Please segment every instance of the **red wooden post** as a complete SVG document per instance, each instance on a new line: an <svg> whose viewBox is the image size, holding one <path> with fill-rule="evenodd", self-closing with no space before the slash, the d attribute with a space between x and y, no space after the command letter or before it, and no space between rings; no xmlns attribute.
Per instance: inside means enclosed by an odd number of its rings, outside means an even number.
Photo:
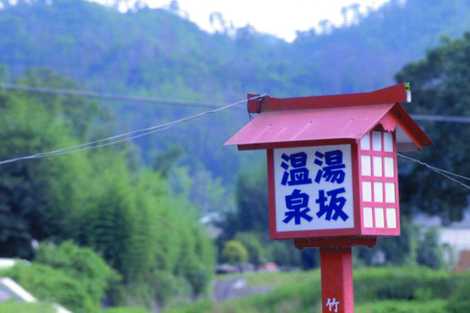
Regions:
<svg viewBox="0 0 470 313"><path fill-rule="evenodd" d="M322 304L322 313L354 313L354 296L352 270L352 256L351 247L346 248L342 247L320 247L321 267Z"/></svg>

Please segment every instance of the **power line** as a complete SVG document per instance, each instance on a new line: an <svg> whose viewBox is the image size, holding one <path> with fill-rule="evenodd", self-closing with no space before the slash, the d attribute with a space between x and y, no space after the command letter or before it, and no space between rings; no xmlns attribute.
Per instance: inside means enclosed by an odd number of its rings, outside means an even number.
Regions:
<svg viewBox="0 0 470 313"><path fill-rule="evenodd" d="M37 87L25 85L21 85L12 83L0 82L0 88L7 90L21 91L26 92L44 94L49 94L63 96L78 96L115 101L123 101L149 103L160 105L175 106L197 107L210 108L216 108L216 106L206 103L181 101L175 100L167 100L158 98L122 95L107 93L102 93L88 90L68 89L64 89L44 87ZM440 122L457 123L470 124L470 117L466 116L429 115L419 114L412 114L411 116L416 120L421 121Z"/></svg>
<svg viewBox="0 0 470 313"><path fill-rule="evenodd" d="M63 89L44 87L38 87L1 82L0 84L0 88L7 90L21 91L26 92L44 94L49 94L63 96L79 96L91 98L96 98L114 101L123 101L136 102L149 103L161 105L176 106L198 107L211 108L216 108L216 106L207 103L191 102L168 100L150 97L131 96L106 93L101 93L87 90L69 89Z"/></svg>
<svg viewBox="0 0 470 313"><path fill-rule="evenodd" d="M459 178L465 180L470 181L470 177L468 177L451 172L431 165L425 162L411 157L400 153L398 153L398 156L404 159L418 164L423 166L436 173L458 184L464 188L468 190L470 190L470 185L468 185L461 181L456 178Z"/></svg>
<svg viewBox="0 0 470 313"><path fill-rule="evenodd" d="M470 122L470 117L466 116L455 116L435 115L430 115L412 114L411 116L416 120L422 121L441 122L458 123L469 124Z"/></svg>
<svg viewBox="0 0 470 313"><path fill-rule="evenodd" d="M431 167L436 170L443 172L449 175L457 177L465 180L470 181L470 177L467 177L462 175L456 174L452 172L433 166L425 162L400 153L397 155L403 158L420 164L427 167Z"/></svg>
<svg viewBox="0 0 470 313"><path fill-rule="evenodd" d="M31 92L62 95L73 95L98 98L119 101L132 101L158 103L160 104L196 106L213 108L212 110L206 111L168 122L126 132L81 144L53 150L4 160L0 161L0 165L26 160L47 158L65 155L86 150L95 149L129 141L158 132L166 130L176 125L202 117L206 115L223 111L250 100L257 99L265 96L264 95L256 96L250 98L237 101L223 106L218 107L200 103L196 103L173 101L169 101L152 98L125 96L109 94L105 94L89 91L81 90L59 89L0 83L0 87L4 89ZM460 185L470 191L470 186L457 179L459 178L470 182L470 177L463 176L443 169L438 168L427 163L398 152L398 156L406 160L414 162L421 165L442 176ZM470 123L470 117L445 116L431 115L412 115L417 120L460 123Z"/></svg>
<svg viewBox="0 0 470 313"><path fill-rule="evenodd" d="M214 109L196 114L168 122L162 123L148 127L134 130L92 141L59 149L12 158L0 161L0 165L26 160L47 158L64 155L87 150L99 148L112 145L119 143L128 141L168 129L178 124L186 122L211 114L223 111L245 102L248 100L257 99L262 97L265 95L260 95L241 100L225 105L217 107Z"/></svg>

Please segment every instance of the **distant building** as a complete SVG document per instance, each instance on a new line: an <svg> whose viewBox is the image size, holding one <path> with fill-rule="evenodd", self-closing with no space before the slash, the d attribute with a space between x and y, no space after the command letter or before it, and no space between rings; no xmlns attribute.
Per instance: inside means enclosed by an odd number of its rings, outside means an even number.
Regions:
<svg viewBox="0 0 470 313"><path fill-rule="evenodd" d="M279 268L276 263L272 262L266 262L268 263L261 264L258 269L258 271L267 272L279 272Z"/></svg>
<svg viewBox="0 0 470 313"><path fill-rule="evenodd" d="M465 250L460 252L455 269L456 272L461 272L466 271L470 269L470 250Z"/></svg>
<svg viewBox="0 0 470 313"><path fill-rule="evenodd" d="M462 221L454 223L448 226L442 226L442 220L438 217L430 217L423 215L417 215L414 219L414 223L424 228L436 228L438 231L441 245L445 248L445 260L451 264L455 264L455 270L462 271L470 268L470 210L467 210Z"/></svg>

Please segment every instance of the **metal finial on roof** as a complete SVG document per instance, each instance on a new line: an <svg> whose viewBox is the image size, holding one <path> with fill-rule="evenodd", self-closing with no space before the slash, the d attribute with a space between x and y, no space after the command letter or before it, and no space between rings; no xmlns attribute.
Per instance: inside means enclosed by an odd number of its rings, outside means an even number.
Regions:
<svg viewBox="0 0 470 313"><path fill-rule="evenodd" d="M409 82L405 82L404 84L406 92L406 101L407 103L411 103L412 99L411 88L411 83Z"/></svg>

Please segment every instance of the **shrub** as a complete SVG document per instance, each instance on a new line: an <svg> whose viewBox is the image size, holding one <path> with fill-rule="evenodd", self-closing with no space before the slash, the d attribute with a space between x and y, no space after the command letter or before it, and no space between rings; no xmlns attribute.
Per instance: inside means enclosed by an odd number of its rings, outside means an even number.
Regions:
<svg viewBox="0 0 470 313"><path fill-rule="evenodd" d="M95 312L98 307L98 305L91 296L87 293L86 286L76 279L71 277L62 271L50 267L45 265L37 264L19 264L7 271L2 273L2 275L10 277L40 300L50 302L58 303L71 310L77 313L84 313Z"/></svg>
<svg viewBox="0 0 470 313"><path fill-rule="evenodd" d="M393 301L373 302L357 306L356 311L358 313L447 313L445 306L446 302L442 300L435 301L418 302L404 301Z"/></svg>
<svg viewBox="0 0 470 313"><path fill-rule="evenodd" d="M257 266L265 262L266 260L266 253L265 249L259 240L259 236L254 233L243 232L245 233L238 233L235 237L236 240L240 242L245 246L248 253L248 261L253 264Z"/></svg>
<svg viewBox="0 0 470 313"><path fill-rule="evenodd" d="M431 298L446 298L450 296L456 285L457 280L450 277L450 273L443 271L434 271L430 269L419 267L400 267L398 268L365 268L356 272L354 277L355 283L356 298L360 301L369 300L382 300L393 299L412 300L417 299L426 300L422 297Z"/></svg>
<svg viewBox="0 0 470 313"><path fill-rule="evenodd" d="M114 307L116 308L112 308L102 311L102 313L149 313L149 311L143 308L135 307Z"/></svg>
<svg viewBox="0 0 470 313"><path fill-rule="evenodd" d="M236 240L230 240L225 243L224 248L222 253L223 255L223 259L227 262L232 264L243 263L241 262L246 262L248 258L248 253L246 249L241 242L240 242Z"/></svg>
<svg viewBox="0 0 470 313"><path fill-rule="evenodd" d="M453 295L449 300L447 307L448 313L466 313L470 312L470 280L466 281L462 281L456 289L455 293Z"/></svg>
<svg viewBox="0 0 470 313"><path fill-rule="evenodd" d="M105 263L105 261L92 250L84 247L79 247L71 242L65 242L57 246L50 244L41 244L37 252L35 263L37 263L49 266L57 270L61 270L72 278L80 282L88 295L92 300L95 305L99 305L107 290L111 283L119 280L119 275Z"/></svg>
<svg viewBox="0 0 470 313"><path fill-rule="evenodd" d="M420 240L417 250L417 264L425 266L435 269L442 268L444 264L443 251L440 245L439 240L439 235L436 229L430 229L424 233L422 240Z"/></svg>

